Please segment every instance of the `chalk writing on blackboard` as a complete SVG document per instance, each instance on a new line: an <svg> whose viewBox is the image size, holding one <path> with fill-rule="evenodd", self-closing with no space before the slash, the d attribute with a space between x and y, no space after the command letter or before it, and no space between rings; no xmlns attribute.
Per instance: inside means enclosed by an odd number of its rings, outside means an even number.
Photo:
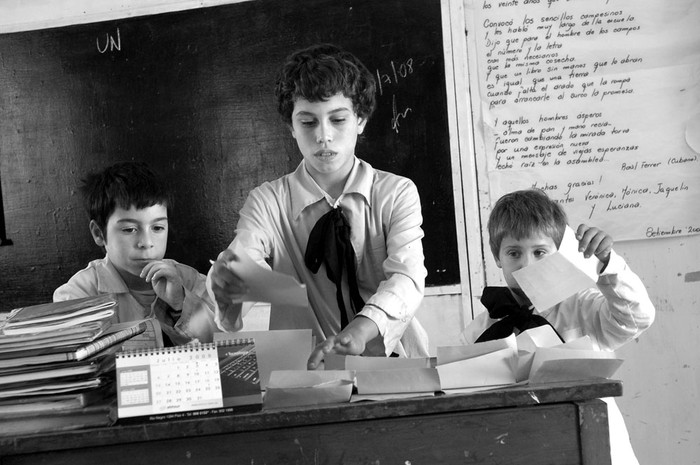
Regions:
<svg viewBox="0 0 700 465"><path fill-rule="evenodd" d="M491 201L508 191L532 186L545 189L554 199L567 205L570 219L598 224L619 239L659 237L661 231L692 235L700 221L700 214L674 208L700 196L700 159L681 137L686 123L698 108L689 108L687 88L693 88L693 65L681 66L684 56L673 54L700 37L686 38L688 31L660 27L646 9L629 0L616 0L614 5L605 0L531 1L482 1L472 1L471 24L477 51L480 118ZM660 2L652 2L670 18L675 16ZM691 5L685 0L678 12Z"/></svg>
<svg viewBox="0 0 700 465"><path fill-rule="evenodd" d="M392 85L394 86L398 85L400 81L409 78L414 72L414 63L412 57L406 60L398 63L391 59L389 63L390 70L386 72L376 69L377 84L379 95L382 96L385 91L389 91ZM393 131L398 134L401 121L407 117L409 113L413 111L412 107L404 106L398 106L396 94L392 94L391 103L392 101L392 116L390 124Z"/></svg>
<svg viewBox="0 0 700 465"><path fill-rule="evenodd" d="M96 43L98 52L102 54L106 53L108 51L121 51L121 40L120 31L117 27L115 35L107 33L104 34L104 41L102 47L100 37L96 37Z"/></svg>

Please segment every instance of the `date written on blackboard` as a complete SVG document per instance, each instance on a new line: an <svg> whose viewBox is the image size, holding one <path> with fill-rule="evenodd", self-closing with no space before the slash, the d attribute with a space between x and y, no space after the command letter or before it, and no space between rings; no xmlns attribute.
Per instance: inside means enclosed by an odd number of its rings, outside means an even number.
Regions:
<svg viewBox="0 0 700 465"><path fill-rule="evenodd" d="M391 69L389 72L386 72L376 69L377 83L380 97L384 94L386 88L397 85L402 81L410 77L414 72L414 62L411 57L406 60L398 63L391 60L389 64ZM407 118L408 114L413 111L411 107L398 105L396 95L392 93L392 110L391 127L394 132L398 134L400 125L402 120Z"/></svg>

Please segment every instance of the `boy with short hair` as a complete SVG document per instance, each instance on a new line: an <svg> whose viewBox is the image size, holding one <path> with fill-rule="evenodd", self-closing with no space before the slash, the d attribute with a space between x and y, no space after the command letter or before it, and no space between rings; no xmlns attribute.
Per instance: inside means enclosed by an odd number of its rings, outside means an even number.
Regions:
<svg viewBox="0 0 700 465"><path fill-rule="evenodd" d="M356 143L375 107L375 83L372 73L352 54L332 45L323 44L306 48L290 55L281 72L276 85L278 108L304 158L295 171L274 181L265 183L251 191L241 211L233 242L219 256L210 270L208 283L223 318L241 328L241 298L245 291L245 282L226 266L235 256L233 250L240 245L259 264L293 276L306 285L311 308L290 310L271 306L270 329L311 328L319 343L309 358L308 368L316 369L326 353L376 355L428 356L427 335L414 316L423 295L426 272L422 249L422 216L419 196L413 181L375 168L355 156Z"/></svg>
<svg viewBox="0 0 700 465"><path fill-rule="evenodd" d="M549 309L534 309L514 279L512 273L557 251L562 241L567 225L567 218L563 208L539 189L529 189L509 193L500 198L495 204L488 221L489 244L497 265L502 269L508 288L486 287L481 299L488 311L482 313L468 325L463 334L465 340L469 343L505 337L514 332L549 323L564 342L588 335L597 349L612 351L637 337L651 325L655 316L655 310L644 285L636 274L631 271L624 260L612 250L613 238L601 230L581 223L576 231L580 251L587 257L595 256L599 259L597 288L581 291ZM631 447L624 422L614 402L608 399L610 421L612 464L637 464ZM519 308L504 315L501 309L512 302Z"/></svg>
<svg viewBox="0 0 700 465"><path fill-rule="evenodd" d="M117 322L124 322L156 317L163 331L166 345L180 345L195 341L211 342L216 328L212 303L206 291L205 277L193 268L170 259L164 259L168 236L168 209L173 202L165 186L144 162L123 162L112 165L100 172L88 175L80 188L90 219L89 228L95 243L105 251L104 258L92 261L82 270L73 275L68 282L55 290L53 300L60 301L114 292L118 299Z"/></svg>

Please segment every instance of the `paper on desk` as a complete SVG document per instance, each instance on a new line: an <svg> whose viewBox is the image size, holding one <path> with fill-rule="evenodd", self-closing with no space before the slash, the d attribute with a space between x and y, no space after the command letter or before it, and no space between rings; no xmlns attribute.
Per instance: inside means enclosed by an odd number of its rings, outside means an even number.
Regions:
<svg viewBox="0 0 700 465"><path fill-rule="evenodd" d="M297 406L305 406L344 402L349 402L354 384L354 375L352 371L342 370L309 371L305 370L276 370L271 373L268 386L263 401L263 408L267 409Z"/></svg>
<svg viewBox="0 0 700 465"><path fill-rule="evenodd" d="M261 389L266 389L269 382L271 372L275 370L306 370L308 358L313 350L313 341L311 329L296 329L292 330L244 331L233 333L214 333L214 341L235 338L254 338L260 378Z"/></svg>
<svg viewBox="0 0 700 465"><path fill-rule="evenodd" d="M437 365L442 365L457 361L476 357L504 349L510 349L515 352L517 349L516 337L512 334L505 338L472 344L453 346L437 346Z"/></svg>
<svg viewBox="0 0 700 465"><path fill-rule="evenodd" d="M563 346L548 348L537 348L532 363L529 379L529 383L540 383L581 380L599 378L610 378L624 361L617 358L613 352L567 348Z"/></svg>
<svg viewBox="0 0 700 465"><path fill-rule="evenodd" d="M550 325L544 325L529 329L528 329L520 333L516 336L517 345L519 352L533 352L540 347L554 347L562 344L561 340Z"/></svg>
<svg viewBox="0 0 700 465"><path fill-rule="evenodd" d="M358 395L376 394L411 393L436 392L440 390L440 383L436 368L405 368L403 369L357 371L355 374Z"/></svg>
<svg viewBox="0 0 700 465"><path fill-rule="evenodd" d="M412 368L431 368L430 358L414 358L392 357L368 357L349 355L342 355L332 353L324 355L325 369L362 371L371 370L386 370Z"/></svg>
<svg viewBox="0 0 700 465"><path fill-rule="evenodd" d="M527 380L530 374L531 366L535 351L540 347L551 347L561 345L561 341L551 326L547 325L537 327L526 330L520 333L516 338L518 350L518 367L516 371L516 379L518 382Z"/></svg>
<svg viewBox="0 0 700 465"><path fill-rule="evenodd" d="M583 258L582 254L577 250L577 243L572 243L570 237L565 244L564 239L559 250L528 266L512 273L513 277L538 311L543 311L561 302L577 292L597 286L590 274L592 263L597 267L597 258L593 257L595 262ZM568 226L564 237L575 234ZM574 264L568 257L572 257L579 265ZM571 247L576 247L571 251Z"/></svg>
<svg viewBox="0 0 700 465"><path fill-rule="evenodd" d="M497 351L471 358L448 363L443 365L437 365L441 390L486 386L503 385L516 383L515 372L515 366L517 362L517 351L511 347L508 347Z"/></svg>
<svg viewBox="0 0 700 465"><path fill-rule="evenodd" d="M243 247L237 244L234 251L238 259L228 262L228 267L245 281L248 291L243 297L242 301L261 302L268 302L275 305L282 305L294 307L305 307L309 305L305 285L300 283L291 276L265 268L252 260Z"/></svg>

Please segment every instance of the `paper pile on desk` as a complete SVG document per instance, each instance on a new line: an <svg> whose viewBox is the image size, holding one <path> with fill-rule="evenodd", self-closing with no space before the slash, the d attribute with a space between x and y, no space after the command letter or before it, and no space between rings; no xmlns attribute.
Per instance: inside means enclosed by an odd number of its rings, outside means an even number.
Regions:
<svg viewBox="0 0 700 465"><path fill-rule="evenodd" d="M271 374L264 398L263 408L267 409L349 402L354 382L354 372L346 370L307 371L303 370L274 370Z"/></svg>
<svg viewBox="0 0 700 465"><path fill-rule="evenodd" d="M431 358L364 357L329 354L325 356L326 369L341 369L352 370L355 374L355 381L357 392L350 401L355 402L365 400L378 400L424 396L433 396L440 388L439 381L436 369L431 367Z"/></svg>
<svg viewBox="0 0 700 465"><path fill-rule="evenodd" d="M549 347L537 347L532 354L531 366L529 371L528 382L533 384L540 383L571 381L600 378L611 378L624 361L618 358L613 352L609 352L594 350L590 337L586 336L569 342Z"/></svg>
<svg viewBox="0 0 700 465"><path fill-rule="evenodd" d="M441 390L446 393L459 393L492 388L516 383L516 371L518 363L518 355L515 335L506 338L469 345L437 347L437 370L439 375Z"/></svg>

